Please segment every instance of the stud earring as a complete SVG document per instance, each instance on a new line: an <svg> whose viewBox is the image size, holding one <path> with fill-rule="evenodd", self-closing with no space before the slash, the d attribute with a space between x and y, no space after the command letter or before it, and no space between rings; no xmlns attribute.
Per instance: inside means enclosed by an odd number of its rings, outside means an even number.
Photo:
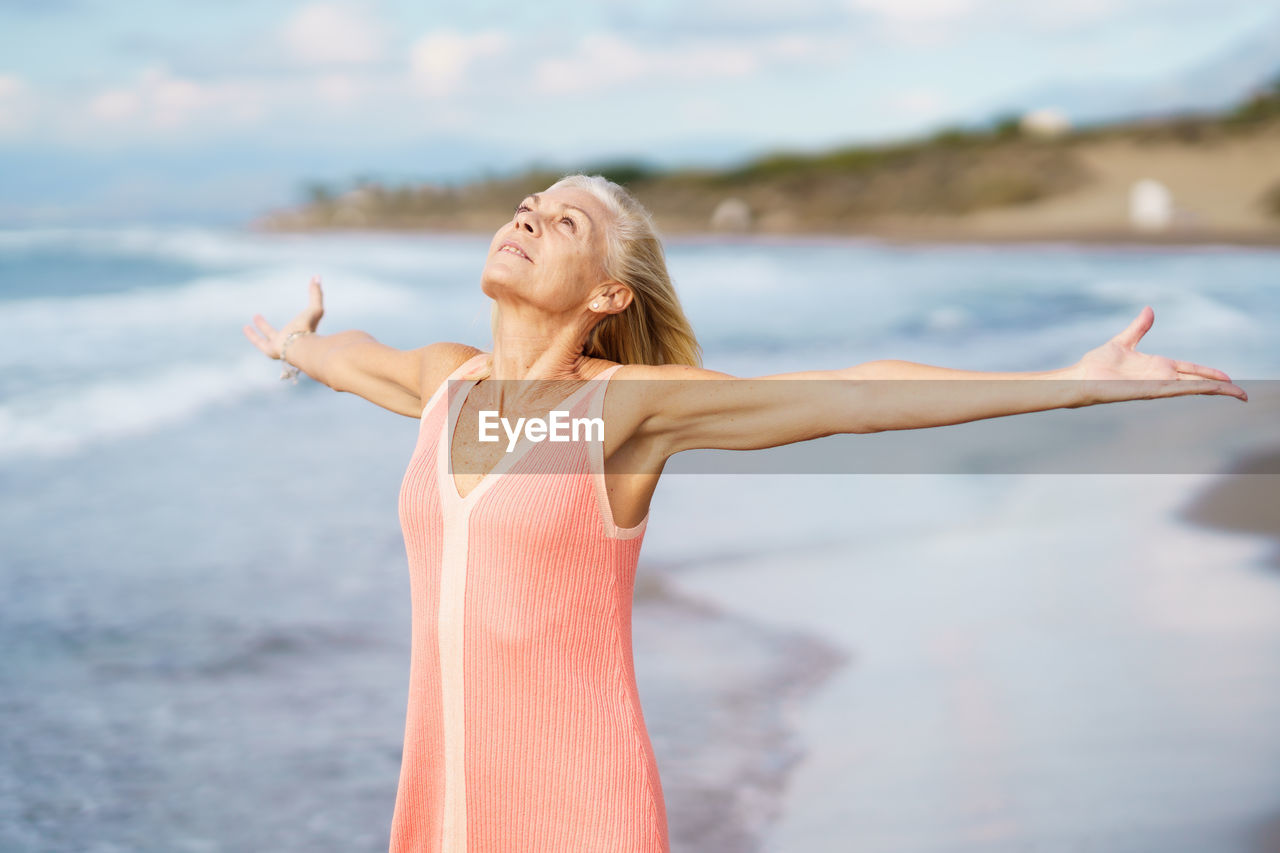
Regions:
<svg viewBox="0 0 1280 853"><path fill-rule="evenodd" d="M598 307L598 303L597 302L593 302L592 304L591 302L591 307L594 308Z"/></svg>

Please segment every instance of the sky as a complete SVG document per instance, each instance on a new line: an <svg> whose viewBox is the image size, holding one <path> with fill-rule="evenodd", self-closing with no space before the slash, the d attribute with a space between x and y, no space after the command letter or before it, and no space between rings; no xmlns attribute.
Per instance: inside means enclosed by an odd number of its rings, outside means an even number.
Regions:
<svg viewBox="0 0 1280 853"><path fill-rule="evenodd" d="M336 0L332 2L0 0L0 225L151 216L238 217L297 198L305 180L346 181L356 176L437 180L516 170L532 163L567 164L643 157L661 163L723 162L778 148L813 150L842 143L900 138L1014 109L1053 105L1023 102L1033 93L1078 81L1155 81L1210 60L1262 29L1280 27L1280 1L1239 0L827 0L664 2L521 3Z"/></svg>

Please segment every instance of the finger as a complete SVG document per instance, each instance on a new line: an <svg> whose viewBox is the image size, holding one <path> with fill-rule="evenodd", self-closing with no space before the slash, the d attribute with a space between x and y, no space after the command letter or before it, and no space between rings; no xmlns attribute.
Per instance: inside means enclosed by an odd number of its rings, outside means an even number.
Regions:
<svg viewBox="0 0 1280 853"><path fill-rule="evenodd" d="M317 275L311 279L309 288L310 294L310 307L315 310L322 310L322 302L323 300L320 279Z"/></svg>
<svg viewBox="0 0 1280 853"><path fill-rule="evenodd" d="M263 332L265 337L269 340L276 335L276 331L266 320L261 314L255 314L253 320L255 325Z"/></svg>
<svg viewBox="0 0 1280 853"><path fill-rule="evenodd" d="M1154 313L1150 306L1145 306L1134 320L1121 332L1113 339L1125 346L1133 348L1151 327L1154 319Z"/></svg>
<svg viewBox="0 0 1280 853"><path fill-rule="evenodd" d="M1219 379L1230 382L1230 378L1225 372L1212 368L1181 360L1173 362L1178 372Z"/></svg>
<svg viewBox="0 0 1280 853"><path fill-rule="evenodd" d="M1207 383L1216 390L1207 393L1220 393L1238 397L1243 400L1247 401L1247 394L1244 389L1228 380L1220 382L1211 380L1203 379L1198 375L1186 375L1180 374L1177 381L1181 383L1194 382L1203 384Z"/></svg>
<svg viewBox="0 0 1280 853"><path fill-rule="evenodd" d="M258 344L264 341L263 337L258 331L248 324L245 324L242 329L247 337L256 344Z"/></svg>
<svg viewBox="0 0 1280 853"><path fill-rule="evenodd" d="M1158 396L1173 396L1193 394L1214 394L1232 396L1247 402L1247 393L1241 388L1233 383L1197 378L1185 378L1181 376L1170 382L1163 388Z"/></svg>
<svg viewBox="0 0 1280 853"><path fill-rule="evenodd" d="M270 355L265 343L261 337L247 323L242 327L242 331L252 344L265 354Z"/></svg>

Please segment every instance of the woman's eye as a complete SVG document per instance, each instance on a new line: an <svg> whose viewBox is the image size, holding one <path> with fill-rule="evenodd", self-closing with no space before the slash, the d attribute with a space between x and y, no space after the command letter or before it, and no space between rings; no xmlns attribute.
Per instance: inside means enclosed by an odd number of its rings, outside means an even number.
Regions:
<svg viewBox="0 0 1280 853"><path fill-rule="evenodd" d="M515 207L515 213L518 214L525 211L532 211L532 208L522 202ZM576 231L576 222L571 217L565 216L559 221L568 223L573 230Z"/></svg>

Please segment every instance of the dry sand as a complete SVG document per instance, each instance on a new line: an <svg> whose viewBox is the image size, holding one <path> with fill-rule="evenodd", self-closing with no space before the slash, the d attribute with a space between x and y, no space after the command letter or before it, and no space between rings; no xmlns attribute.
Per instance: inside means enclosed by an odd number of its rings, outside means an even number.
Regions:
<svg viewBox="0 0 1280 853"><path fill-rule="evenodd" d="M1108 242L1280 244L1280 219L1267 211L1261 199L1269 189L1280 186L1280 130L1280 126L1261 132L1192 144L1169 140L1141 142L1130 139L1110 139L1080 144L1075 152L1095 178L1086 187L1028 205L987 210L962 217L915 217L885 218L868 228L868 233L899 239L1043 240L1058 239ZM1172 192L1174 220L1166 231L1145 231L1132 227L1128 219L1130 188L1143 177L1160 181Z"/></svg>

